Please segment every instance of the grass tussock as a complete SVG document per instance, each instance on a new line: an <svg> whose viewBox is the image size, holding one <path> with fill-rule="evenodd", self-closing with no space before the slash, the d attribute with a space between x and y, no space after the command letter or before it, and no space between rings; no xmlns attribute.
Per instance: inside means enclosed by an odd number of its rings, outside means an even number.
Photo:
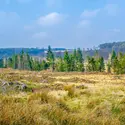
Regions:
<svg viewBox="0 0 125 125"><path fill-rule="evenodd" d="M123 74L118 76L109 74L91 73L76 73L78 72L68 73L44 72L39 72L21 71L9 69L2 69L2 72L0 69L0 79L11 82L18 81L25 83L30 91L15 91L9 88L11 86L4 87L4 89L0 83L0 125L125 125L125 85L124 87L125 78ZM3 92L5 88L7 91Z"/></svg>
<svg viewBox="0 0 125 125"><path fill-rule="evenodd" d="M64 90L67 91L68 91L68 96L73 97L75 96L75 85L66 85L65 87L64 85Z"/></svg>

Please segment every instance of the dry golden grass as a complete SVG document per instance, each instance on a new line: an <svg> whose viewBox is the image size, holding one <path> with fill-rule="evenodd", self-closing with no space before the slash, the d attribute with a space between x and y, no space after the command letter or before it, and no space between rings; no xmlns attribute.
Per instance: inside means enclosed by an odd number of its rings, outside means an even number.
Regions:
<svg viewBox="0 0 125 125"><path fill-rule="evenodd" d="M8 69L0 69L0 79L8 81L21 81L25 83L30 89L34 89L34 92L28 91L24 92L20 91L18 92L4 93L0 93L0 125L125 125L125 75L116 75L101 73L79 73L75 72L71 73L45 72L47 71L37 72L23 71Z"/></svg>

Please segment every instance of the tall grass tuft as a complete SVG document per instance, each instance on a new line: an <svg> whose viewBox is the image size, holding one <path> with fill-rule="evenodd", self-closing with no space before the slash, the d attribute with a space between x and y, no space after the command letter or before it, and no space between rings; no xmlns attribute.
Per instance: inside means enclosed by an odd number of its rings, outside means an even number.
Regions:
<svg viewBox="0 0 125 125"><path fill-rule="evenodd" d="M75 85L66 85L65 87L64 85L64 90L67 91L68 91L68 96L73 97L75 96Z"/></svg>

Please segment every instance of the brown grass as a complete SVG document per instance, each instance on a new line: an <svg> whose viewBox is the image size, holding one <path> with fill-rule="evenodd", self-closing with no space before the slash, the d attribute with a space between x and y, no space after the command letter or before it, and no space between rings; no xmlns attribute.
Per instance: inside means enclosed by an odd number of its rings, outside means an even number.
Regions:
<svg viewBox="0 0 125 125"><path fill-rule="evenodd" d="M21 81L25 83L29 88L34 90L34 92L28 91L19 91L18 93L14 91L10 93L0 93L0 125L125 125L125 76L123 75L116 76L116 75L100 73L79 73L75 72L71 73L44 72L46 71L39 72L21 71L17 70L5 69L0 69L0 79L8 81Z"/></svg>

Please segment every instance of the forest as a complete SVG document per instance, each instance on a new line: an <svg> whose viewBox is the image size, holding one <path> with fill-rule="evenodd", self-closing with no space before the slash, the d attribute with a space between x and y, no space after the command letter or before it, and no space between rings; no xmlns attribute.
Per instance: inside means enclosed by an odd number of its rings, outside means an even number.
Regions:
<svg viewBox="0 0 125 125"><path fill-rule="evenodd" d="M64 56L56 57L55 56L52 50L51 46L48 46L47 54L45 58L35 57L31 56L27 53L22 50L20 53L21 54L15 54L11 57L7 58L4 58L0 60L0 67L3 68L10 68L22 70L28 70L35 71L48 70L62 72L71 72L75 71L82 72L106 72L120 74L124 74L125 72L124 68L125 66L125 54L121 53L122 52L117 53L113 50L109 55L109 56L108 60L106 60L99 54L98 50L96 50L94 56L86 56L86 57L83 55L83 51L80 48L76 49L73 50L73 53L70 53L66 50L65 49ZM83 58L84 56L85 58Z"/></svg>
<svg viewBox="0 0 125 125"><path fill-rule="evenodd" d="M81 48L82 51L84 51L84 56L94 56L95 52L95 50L99 50L98 51L100 55L101 56L105 59L107 60L109 56L109 55L112 51L113 49L116 53L120 52L125 53L125 42L123 41L119 41L121 42L117 42L105 43L101 44L96 47L90 48L85 48L87 49L83 48L83 49ZM22 50L26 53L27 53L31 56L44 57L42 58L46 57L46 53L48 49L46 48L41 48L35 47L37 48L0 48L0 59L5 58L11 57L12 55L16 54L20 54ZM52 48L52 50L56 58L57 57L64 56L64 51L66 51L66 49L69 53L73 53L73 51L75 49L68 48L70 49L62 48Z"/></svg>

